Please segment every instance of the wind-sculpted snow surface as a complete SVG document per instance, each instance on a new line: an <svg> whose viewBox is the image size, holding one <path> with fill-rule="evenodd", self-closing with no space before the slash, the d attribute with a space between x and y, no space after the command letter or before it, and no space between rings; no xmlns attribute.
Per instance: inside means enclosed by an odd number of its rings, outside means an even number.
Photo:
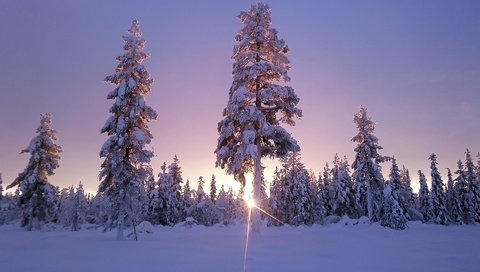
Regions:
<svg viewBox="0 0 480 272"><path fill-rule="evenodd" d="M376 271L403 272L408 271L437 272L458 271L467 272L480 271L480 226L465 225L461 226L446 226L409 222L406 230L397 231L382 227L377 224L370 224L344 218L339 223L331 225L314 225L310 227L264 227L261 233L250 236L246 262L246 271L300 271L304 272L315 271ZM129 240L117 241L113 232L102 232L101 228L75 232L65 231L46 231L28 232L17 226L5 225L0 227L0 255L1 271L62 271L77 272L114 271L118 272L127 271L242 271L246 225L240 225L225 227L216 226L206 227L194 225L190 228L178 225L174 227L155 226L152 234L139 233L139 241Z"/></svg>

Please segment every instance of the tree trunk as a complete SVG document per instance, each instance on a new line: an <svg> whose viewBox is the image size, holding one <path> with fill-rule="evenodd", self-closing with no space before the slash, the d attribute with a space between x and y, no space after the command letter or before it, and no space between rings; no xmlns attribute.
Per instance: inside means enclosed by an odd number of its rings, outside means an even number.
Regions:
<svg viewBox="0 0 480 272"><path fill-rule="evenodd" d="M371 181L367 181L367 185L366 183L367 189L367 206L368 216L371 222L373 222L373 203L372 198L371 185Z"/></svg>
<svg viewBox="0 0 480 272"><path fill-rule="evenodd" d="M253 198L257 205L261 202L260 201L259 197L261 197L262 187L262 177L261 154L261 148L259 144L257 144L257 155L255 159L254 177L253 186ZM251 217L252 231L258 233L260 232L261 220L260 213L259 209L253 207L251 213L252 211Z"/></svg>
<svg viewBox="0 0 480 272"><path fill-rule="evenodd" d="M117 240L123 240L124 238L124 226L125 216L125 212L122 207L120 213L119 211L119 216L118 220L119 220L117 228Z"/></svg>

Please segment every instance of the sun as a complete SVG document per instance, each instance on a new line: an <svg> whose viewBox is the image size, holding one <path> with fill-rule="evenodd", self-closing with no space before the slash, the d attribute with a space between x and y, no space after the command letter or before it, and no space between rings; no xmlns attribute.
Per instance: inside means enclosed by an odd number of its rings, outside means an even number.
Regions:
<svg viewBox="0 0 480 272"><path fill-rule="evenodd" d="M254 199L253 198L249 198L245 200L247 204L250 209L256 207L256 204Z"/></svg>

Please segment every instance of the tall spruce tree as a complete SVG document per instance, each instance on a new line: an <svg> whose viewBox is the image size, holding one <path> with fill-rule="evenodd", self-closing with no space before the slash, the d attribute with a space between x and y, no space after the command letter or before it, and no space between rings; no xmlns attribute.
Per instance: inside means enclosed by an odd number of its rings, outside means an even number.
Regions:
<svg viewBox="0 0 480 272"><path fill-rule="evenodd" d="M432 205L431 197L429 191L426 178L423 172L419 170L418 172L419 174L419 179L420 187L418 197L418 209L421 213L423 216L423 220L424 222L428 222L433 218Z"/></svg>
<svg viewBox="0 0 480 272"><path fill-rule="evenodd" d="M287 83L290 79L287 73L290 67L286 54L289 50L283 39L279 39L276 30L271 27L270 8L266 4L259 3L251 6L248 11L241 12L238 17L244 26L236 35L236 43L233 50L233 82L229 92L229 101L223 112L223 118L218 125L219 138L215 153L217 157L216 166L224 169L244 185L245 181L245 173L254 171L253 192L254 198L261 194L262 166L261 161L262 157L284 157L288 152L301 150L298 143L280 124L295 125L294 119L302 116L301 110L296 107L299 100L292 87L279 85L282 81ZM257 233L260 227L260 212L255 208L252 215L252 230Z"/></svg>
<svg viewBox="0 0 480 272"><path fill-rule="evenodd" d="M30 153L30 158L27 166L7 188L8 189L18 185L19 193L19 206L21 207L22 215L21 225L29 230L33 228L40 229L42 222L47 223L54 219L56 211L56 188L48 182L48 176L54 175L54 170L59 167L60 153L62 152L61 147L55 143L56 139L56 131L51 128L51 114L41 114L40 124L36 131L38 135L32 139L28 147L20 152L23 153Z"/></svg>
<svg viewBox="0 0 480 272"><path fill-rule="evenodd" d="M145 97L150 91L153 81L142 62L150 56L142 51L146 41L142 39L138 21L134 20L128 34L123 36L125 53L116 58L119 63L115 69L115 73L106 77L105 81L116 85L115 89L107 95L107 99L111 99L115 101L110 110L112 116L108 118L101 131L109 136L100 152L100 157L105 158L101 166L99 192L109 197L111 206L110 218L106 227L110 229L117 228L117 239L123 239L124 228L128 225L136 226L140 210L145 200L145 195L142 185L152 174L150 163L154 151L145 149L153 137L149 130L148 123L157 118L157 112L145 104Z"/></svg>
<svg viewBox="0 0 480 272"><path fill-rule="evenodd" d="M431 179L432 184L431 193L432 207L433 217L432 219L434 223L439 224L444 224L442 225L448 224L449 220L448 214L446 208L446 199L443 182L437 166L438 164L436 155L434 153L429 156L429 158L431 161L431 175L432 181Z"/></svg>
<svg viewBox="0 0 480 272"><path fill-rule="evenodd" d="M365 210L372 223L380 220L380 216L383 199L384 179L381 170L380 163L387 161L388 157L382 156L377 152L383 148L378 144L378 138L373 135L376 124L368 117L366 108L362 106L359 111L354 117L354 122L359 130L358 134L353 137L352 141L357 143L355 150L356 155L352 167L354 169L353 176L356 192L356 204L360 215L364 215Z"/></svg>

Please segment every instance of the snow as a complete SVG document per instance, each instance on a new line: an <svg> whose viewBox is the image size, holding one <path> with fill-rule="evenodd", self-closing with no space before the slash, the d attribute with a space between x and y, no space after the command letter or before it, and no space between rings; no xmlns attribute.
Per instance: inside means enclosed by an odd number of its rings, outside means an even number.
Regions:
<svg viewBox="0 0 480 272"><path fill-rule="evenodd" d="M410 222L406 230L397 231L382 227L377 224L350 224L348 219L343 218L340 223L326 226L316 225L309 227L263 227L261 234L252 234L248 248L246 271L372 271L419 271L426 272L458 271L467 272L479 271L480 263L480 227L468 225L460 226L443 226ZM138 241L129 240L121 241L115 240L115 231L103 233L101 228L83 230L78 232L62 231L51 231L29 232L12 225L0 226L0 261L3 271L68 271L72 272L89 271L226 271L242 271L246 231L246 225L220 226L206 227L194 225L189 228L179 225L172 227L155 226L153 234L141 233Z"/></svg>

